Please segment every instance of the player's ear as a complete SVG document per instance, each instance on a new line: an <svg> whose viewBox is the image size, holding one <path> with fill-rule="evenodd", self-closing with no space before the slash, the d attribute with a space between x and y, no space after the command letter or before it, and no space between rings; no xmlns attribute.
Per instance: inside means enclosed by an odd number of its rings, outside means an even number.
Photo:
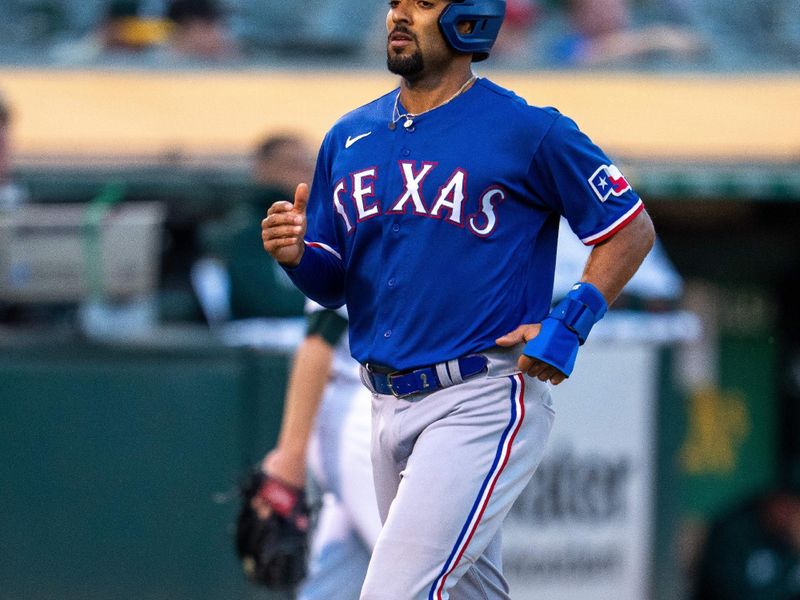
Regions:
<svg viewBox="0 0 800 600"><path fill-rule="evenodd" d="M475 25L475 21L462 21L457 24L457 28L460 34L465 35L471 34L474 29Z"/></svg>

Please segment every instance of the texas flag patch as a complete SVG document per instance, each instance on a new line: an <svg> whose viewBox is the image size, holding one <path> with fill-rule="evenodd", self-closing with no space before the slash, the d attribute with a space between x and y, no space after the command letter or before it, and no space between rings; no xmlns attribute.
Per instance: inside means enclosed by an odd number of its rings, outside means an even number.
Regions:
<svg viewBox="0 0 800 600"><path fill-rule="evenodd" d="M631 189L631 187L618 168L613 165L601 165L588 181L591 187L601 202L605 202L611 195L617 197Z"/></svg>

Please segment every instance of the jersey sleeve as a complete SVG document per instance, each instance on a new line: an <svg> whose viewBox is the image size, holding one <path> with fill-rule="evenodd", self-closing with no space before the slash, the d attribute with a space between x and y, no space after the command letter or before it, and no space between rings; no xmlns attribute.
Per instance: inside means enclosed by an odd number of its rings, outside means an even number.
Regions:
<svg viewBox="0 0 800 600"><path fill-rule="evenodd" d="M333 310L320 307L320 310L314 310L308 314L307 321L306 336L319 335L330 347L335 347L346 333L348 322L346 318L340 314L338 310Z"/></svg>
<svg viewBox="0 0 800 600"><path fill-rule="evenodd" d="M338 308L344 304L344 257L338 241L332 211L331 187L329 179L330 165L328 136L326 138L318 155L313 182L311 186L307 210L308 225L305 238L305 251L299 264L293 268L285 268L286 272L298 288L308 297L328 308Z"/></svg>
<svg viewBox="0 0 800 600"><path fill-rule="evenodd" d="M610 238L632 220L643 208L642 201L619 170L604 152L583 133L571 119L560 114L542 140L532 162L532 175L544 189L543 199L555 210L566 218L572 230L585 245L593 245Z"/></svg>

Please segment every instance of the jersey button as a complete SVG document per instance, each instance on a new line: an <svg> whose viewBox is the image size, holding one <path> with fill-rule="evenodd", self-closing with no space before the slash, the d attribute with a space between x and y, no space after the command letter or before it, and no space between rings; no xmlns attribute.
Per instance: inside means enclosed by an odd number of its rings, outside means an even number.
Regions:
<svg viewBox="0 0 800 600"><path fill-rule="evenodd" d="M394 278L390 278L388 281L388 286L391 288L395 287L396 283L396 279Z"/></svg>
<svg viewBox="0 0 800 600"><path fill-rule="evenodd" d="M400 230L400 226L399 224L395 224L392 226L392 230L394 233L398 233Z"/></svg>
<svg viewBox="0 0 800 600"><path fill-rule="evenodd" d="M406 157L410 156L411 152L410 149L406 148L405 147L402 151L402 155L405 157Z"/></svg>
<svg viewBox="0 0 800 600"><path fill-rule="evenodd" d="M384 332L384 338L390 338L392 334L392 330L388 330Z"/></svg>

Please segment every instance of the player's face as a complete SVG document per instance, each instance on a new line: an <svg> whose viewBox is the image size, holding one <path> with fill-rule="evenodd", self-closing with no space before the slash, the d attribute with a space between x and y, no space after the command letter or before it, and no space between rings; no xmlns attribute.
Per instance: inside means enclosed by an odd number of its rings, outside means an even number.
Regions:
<svg viewBox="0 0 800 600"><path fill-rule="evenodd" d="M387 18L388 41L387 46L387 65L390 71L408 79L417 79L427 71L449 63L455 52L449 47L439 29L438 21L441 13L451 0L390 0Z"/></svg>

